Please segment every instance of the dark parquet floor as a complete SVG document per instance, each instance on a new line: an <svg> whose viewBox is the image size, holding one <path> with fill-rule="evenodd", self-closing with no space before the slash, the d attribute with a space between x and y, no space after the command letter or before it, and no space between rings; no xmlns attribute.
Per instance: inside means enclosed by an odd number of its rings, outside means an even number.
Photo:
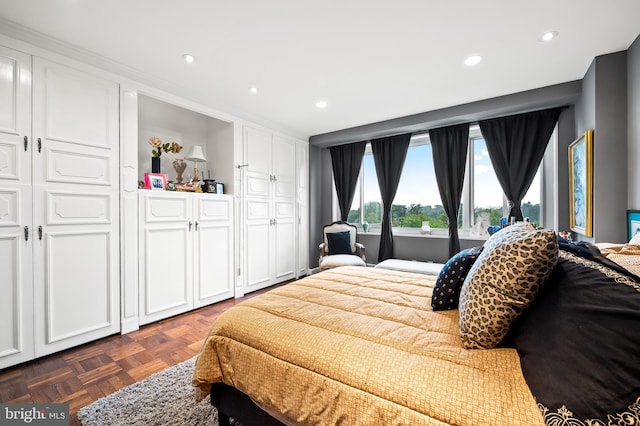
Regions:
<svg viewBox="0 0 640 426"><path fill-rule="evenodd" d="M115 335L52 355L16 366L0 370L0 402L9 403L32 402L43 403L52 402L69 404L71 425L79 425L77 418L78 409L133 383L144 379L152 374L191 358L199 352L213 322L221 313L240 302L269 290L265 289L238 299L232 299L142 327L138 330L124 335Z"/></svg>

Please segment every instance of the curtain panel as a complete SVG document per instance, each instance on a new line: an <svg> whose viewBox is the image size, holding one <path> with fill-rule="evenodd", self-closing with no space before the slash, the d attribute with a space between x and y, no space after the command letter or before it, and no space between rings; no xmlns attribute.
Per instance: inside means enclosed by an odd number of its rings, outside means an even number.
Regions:
<svg viewBox="0 0 640 426"><path fill-rule="evenodd" d="M443 206L449 222L449 258L453 256L460 251L460 246L458 232L458 217L464 181L469 135L469 123L429 130L429 134L432 150L436 179Z"/></svg>
<svg viewBox="0 0 640 426"><path fill-rule="evenodd" d="M479 125L486 144L490 159L499 182L506 196L510 210L509 215L519 221L523 220L521 203L534 178L560 114L561 108L544 110L480 121Z"/></svg>
<svg viewBox="0 0 640 426"><path fill-rule="evenodd" d="M378 262L388 259L393 257L393 240L391 216L391 208L398 186L411 137L411 134L399 135L372 140L371 143L378 182L381 194L383 211Z"/></svg>
<svg viewBox="0 0 640 426"><path fill-rule="evenodd" d="M341 220L347 222L349 213L352 203L366 145L366 141L330 147L331 159L336 191L340 210Z"/></svg>

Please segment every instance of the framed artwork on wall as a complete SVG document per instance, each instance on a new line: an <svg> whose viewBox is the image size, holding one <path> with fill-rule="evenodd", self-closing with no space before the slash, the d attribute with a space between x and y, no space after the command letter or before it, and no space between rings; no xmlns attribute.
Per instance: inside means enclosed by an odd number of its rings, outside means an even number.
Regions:
<svg viewBox="0 0 640 426"><path fill-rule="evenodd" d="M593 130L587 130L582 136L570 144L568 148L569 174L569 184L570 198L569 202L570 224L571 231L590 237L593 235L592 229L593 211Z"/></svg>
<svg viewBox="0 0 640 426"><path fill-rule="evenodd" d="M640 233L640 210L627 210L627 226L628 232L627 241L630 241L634 237Z"/></svg>

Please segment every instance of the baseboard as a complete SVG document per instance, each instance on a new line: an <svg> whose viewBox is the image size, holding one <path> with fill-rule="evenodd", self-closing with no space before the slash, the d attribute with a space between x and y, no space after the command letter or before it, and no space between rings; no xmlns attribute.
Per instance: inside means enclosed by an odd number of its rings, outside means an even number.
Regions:
<svg viewBox="0 0 640 426"><path fill-rule="evenodd" d="M121 319L121 334L126 334L131 332L136 331L139 329L138 319L139 318L135 317L134 318L126 319Z"/></svg>

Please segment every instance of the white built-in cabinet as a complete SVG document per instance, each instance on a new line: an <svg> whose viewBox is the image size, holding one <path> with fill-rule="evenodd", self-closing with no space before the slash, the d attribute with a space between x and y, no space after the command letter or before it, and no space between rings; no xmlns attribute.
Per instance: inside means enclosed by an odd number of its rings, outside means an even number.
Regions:
<svg viewBox="0 0 640 426"><path fill-rule="evenodd" d="M0 292L0 369L123 331L133 331L140 325L308 274L308 144L156 89L24 43L16 43L25 53L0 45ZM162 172L175 179L172 161L185 156L194 145L201 145L208 161L199 165L203 177L210 176L225 185L225 195L138 190L138 183L151 168L150 136L185 146L179 155L162 154ZM11 39L0 38L8 46L16 47ZM189 162L185 178L192 173L193 163Z"/></svg>
<svg viewBox="0 0 640 426"><path fill-rule="evenodd" d="M298 206L296 202L298 185L296 181L297 161L302 158L303 153L298 157L295 140L276 135L264 129L244 126L243 140L244 163L243 167L244 223L244 245L245 293L253 291L296 277L302 262L297 255L298 249L297 238L299 231L299 221Z"/></svg>
<svg viewBox="0 0 640 426"><path fill-rule="evenodd" d="M34 358L33 285L32 265L33 253L32 187L31 178L31 85L31 57L22 53L0 47L0 97L0 286L2 293L0 302L0 368Z"/></svg>
<svg viewBox="0 0 640 426"><path fill-rule="evenodd" d="M233 197L229 195L201 194L161 191L139 191L139 312L140 324L144 324L227 299L234 296L233 203Z"/></svg>
<svg viewBox="0 0 640 426"><path fill-rule="evenodd" d="M3 296L0 301L0 368L81 344L119 331L119 226L118 203L119 181L119 84L90 73L0 47L0 193L0 280Z"/></svg>

